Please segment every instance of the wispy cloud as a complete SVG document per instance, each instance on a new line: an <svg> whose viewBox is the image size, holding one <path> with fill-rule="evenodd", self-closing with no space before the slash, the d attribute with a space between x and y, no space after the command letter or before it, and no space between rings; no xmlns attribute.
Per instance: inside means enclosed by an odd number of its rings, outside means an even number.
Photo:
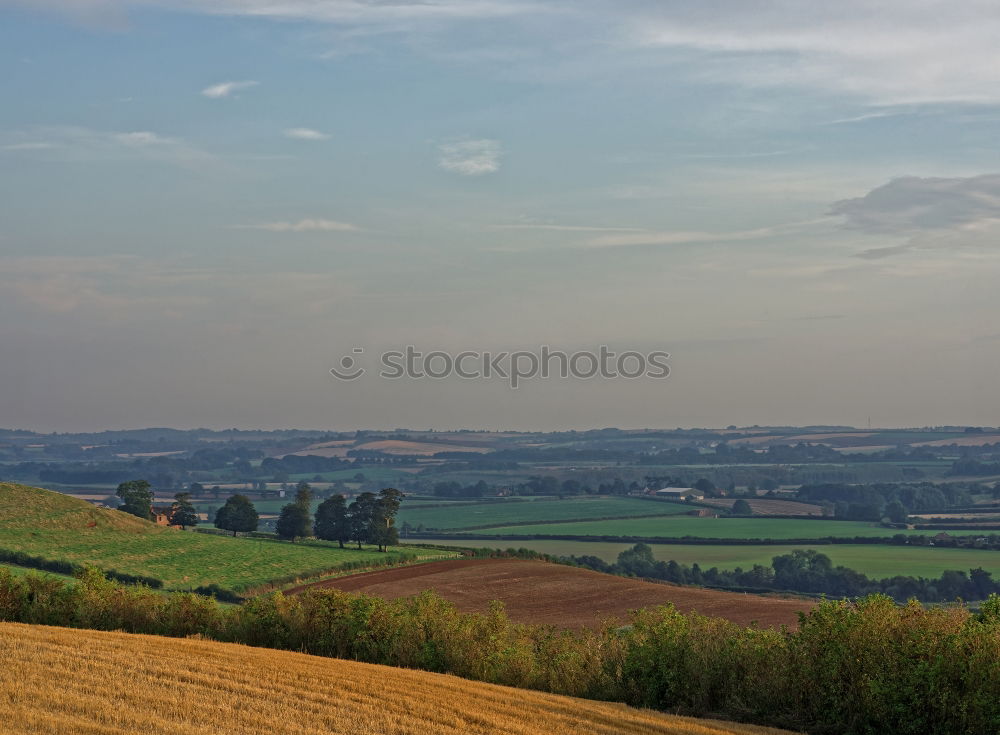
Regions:
<svg viewBox="0 0 1000 735"><path fill-rule="evenodd" d="M13 151L23 151L44 150L53 148L56 144L49 142L25 142L21 143L13 143L0 146L0 150Z"/></svg>
<svg viewBox="0 0 1000 735"><path fill-rule="evenodd" d="M1000 100L1000 47L994 42L1000 30L1000 5L976 1L956 4L945 0L883 0L875 5L867 0L847 0L818 7L811 3L789 3L776 0L748 3L743 0L721 0L712 4L669 2L650 4L629 1L621 17L636 42L650 48L687 49L703 58L701 77L753 86L800 86L853 94L887 106L931 102L987 102Z"/></svg>
<svg viewBox="0 0 1000 735"><path fill-rule="evenodd" d="M261 223L235 226L236 229L247 229L279 232L348 232L361 230L358 226L348 223L324 219L303 219L296 222L284 221Z"/></svg>
<svg viewBox="0 0 1000 735"><path fill-rule="evenodd" d="M181 139L146 130L130 131L107 131L75 126L40 126L29 130L17 131L0 131L0 150L29 152L36 151L63 158L78 160L94 160L133 157L193 168L218 163L218 159L213 155Z"/></svg>
<svg viewBox="0 0 1000 735"><path fill-rule="evenodd" d="M206 97L213 99L225 98L231 96L234 92L250 88L258 85L258 81L247 80L245 81L229 81L209 86L202 90L201 94Z"/></svg>
<svg viewBox="0 0 1000 735"><path fill-rule="evenodd" d="M568 232L644 232L645 230L641 228L629 227L617 227L574 225L519 223L521 224L506 224L494 225L492 229L505 230L534 230Z"/></svg>
<svg viewBox="0 0 1000 735"><path fill-rule="evenodd" d="M112 134L114 138L123 145L134 147L138 147L164 145L175 145L177 141L159 135L149 131L137 131L133 132L121 133Z"/></svg>
<svg viewBox="0 0 1000 735"><path fill-rule="evenodd" d="M329 140L331 136L328 134L314 129L306 128L292 128L284 130L284 136L291 139L309 141L322 141Z"/></svg>
<svg viewBox="0 0 1000 735"><path fill-rule="evenodd" d="M645 230L595 237L583 244L596 248L650 246L663 246L708 243L720 243L766 239L811 227L827 221L824 219L790 223L768 227L724 232L698 231L667 231Z"/></svg>
<svg viewBox="0 0 1000 735"><path fill-rule="evenodd" d="M440 168L450 172L466 176L477 176L496 172L500 169L501 147L499 141L488 139L475 139L440 144L439 149L440 157L438 163Z"/></svg>

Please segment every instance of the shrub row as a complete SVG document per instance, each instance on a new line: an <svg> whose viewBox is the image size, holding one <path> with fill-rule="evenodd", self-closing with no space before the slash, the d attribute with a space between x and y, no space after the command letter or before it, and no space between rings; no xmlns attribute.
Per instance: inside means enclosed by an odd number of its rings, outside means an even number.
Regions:
<svg viewBox="0 0 1000 735"><path fill-rule="evenodd" d="M229 607L190 593L158 594L141 587L121 587L94 570L85 570L76 586L30 574L20 578L0 569L0 620L177 636L199 635L219 640L459 675L472 679L695 715L712 715L822 734L993 735L1000 730L1000 597L993 596L976 616L963 607L927 609L914 602L900 607L884 596L873 596L854 603L825 601L801 618L797 631L742 627L721 619L680 613L670 606L634 612L625 626L610 624L600 630L570 631L512 623L498 602L485 614L465 614L432 593L391 601L324 588L289 597L276 593Z"/></svg>
<svg viewBox="0 0 1000 735"><path fill-rule="evenodd" d="M24 552L0 548L0 562L66 575L76 575L83 569L83 565L63 560L53 560L31 555ZM141 584L154 589L159 589L163 587L163 581L157 578L141 575L134 575L123 573L112 569L101 572L108 578L124 584Z"/></svg>
<svg viewBox="0 0 1000 735"><path fill-rule="evenodd" d="M597 541L602 542L701 545L786 545L847 544L896 545L903 543L890 536L882 537L835 537L782 539L760 538L715 538L686 536L682 537L656 537L609 535L545 534L516 534L478 535L471 533L454 533L410 532L407 538L417 539L481 540L511 541L540 540ZM926 540L931 537L915 536L902 537L908 539L922 539Z"/></svg>

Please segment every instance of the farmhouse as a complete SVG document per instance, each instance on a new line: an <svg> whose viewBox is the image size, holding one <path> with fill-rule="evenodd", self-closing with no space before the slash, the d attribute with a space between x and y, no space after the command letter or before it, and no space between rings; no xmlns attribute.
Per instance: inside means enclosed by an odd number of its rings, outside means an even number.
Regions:
<svg viewBox="0 0 1000 735"><path fill-rule="evenodd" d="M150 520L158 525L166 526L170 526L170 508L166 507L154 507L151 508L151 515Z"/></svg>
<svg viewBox="0 0 1000 735"><path fill-rule="evenodd" d="M657 497L679 500L683 500L687 498L692 498L696 500L700 500L704 499L704 493L693 488L687 487L666 487L656 490L653 494Z"/></svg>

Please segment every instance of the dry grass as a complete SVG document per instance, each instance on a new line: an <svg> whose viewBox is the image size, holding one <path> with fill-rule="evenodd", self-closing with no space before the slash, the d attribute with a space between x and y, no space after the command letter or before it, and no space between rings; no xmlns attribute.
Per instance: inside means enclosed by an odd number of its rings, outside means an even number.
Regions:
<svg viewBox="0 0 1000 735"><path fill-rule="evenodd" d="M0 729L11 735L126 735L290 734L301 735L533 735L543 733L563 735L708 735L781 733L773 729L670 716L627 707L472 682L454 677L215 642L2 623L0 627Z"/></svg>

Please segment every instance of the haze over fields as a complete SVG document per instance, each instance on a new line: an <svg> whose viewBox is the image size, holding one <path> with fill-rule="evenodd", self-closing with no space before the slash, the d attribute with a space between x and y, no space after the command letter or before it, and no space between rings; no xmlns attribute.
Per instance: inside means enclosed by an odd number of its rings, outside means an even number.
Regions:
<svg viewBox="0 0 1000 735"><path fill-rule="evenodd" d="M0 386L3 424L43 431L150 426L511 428L536 429L813 424L904 426L996 424L998 230L1000 90L1000 6L981 2L779 3L520 0L404 2L209 0L0 0ZM566 350L663 350L672 354L668 380L528 380L517 391L496 380L334 380L328 371L357 347L370 362L383 350L537 350L542 343Z"/></svg>

